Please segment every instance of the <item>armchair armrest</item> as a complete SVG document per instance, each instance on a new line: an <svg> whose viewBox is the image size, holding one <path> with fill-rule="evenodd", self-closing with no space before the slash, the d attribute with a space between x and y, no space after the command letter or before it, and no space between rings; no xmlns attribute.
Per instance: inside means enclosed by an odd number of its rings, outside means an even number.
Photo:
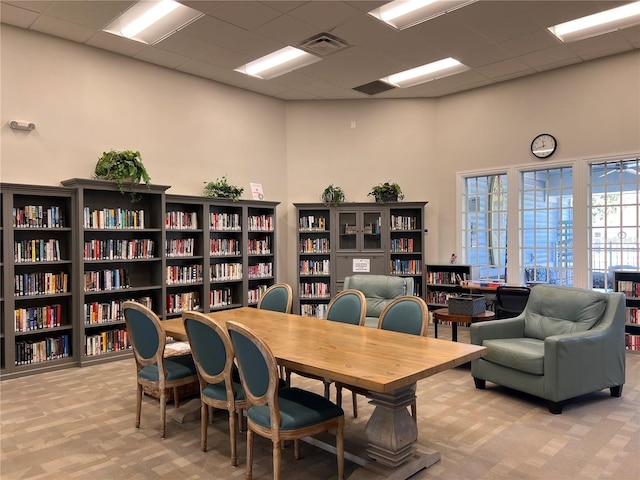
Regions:
<svg viewBox="0 0 640 480"><path fill-rule="evenodd" d="M516 317L505 319L474 323L471 326L470 335L471 343L477 345L482 345L484 340L493 339L516 338L520 338L524 336L524 315L522 314Z"/></svg>

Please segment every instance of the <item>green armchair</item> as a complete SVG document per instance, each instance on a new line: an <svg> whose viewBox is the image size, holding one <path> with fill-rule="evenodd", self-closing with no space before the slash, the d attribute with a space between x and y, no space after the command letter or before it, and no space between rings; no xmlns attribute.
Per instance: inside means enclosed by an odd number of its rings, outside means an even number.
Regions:
<svg viewBox="0 0 640 480"><path fill-rule="evenodd" d="M625 348L624 319L625 297L619 293L604 293L578 288L547 285L538 285L532 289L525 310L515 318L471 324L471 344L486 346L487 354L481 359L472 361L471 372L477 388L483 389L488 381L548 400L550 413L560 414L565 400L610 387L611 396L620 397L625 379Z"/></svg>
<svg viewBox="0 0 640 480"><path fill-rule="evenodd" d="M359 290L364 294L366 301L366 316L364 324L366 326L376 328L380 315L386 306L393 300L401 296L413 295L414 285L414 280L410 277L406 277L366 274L358 274L345 277L344 282L344 290L350 289Z"/></svg>

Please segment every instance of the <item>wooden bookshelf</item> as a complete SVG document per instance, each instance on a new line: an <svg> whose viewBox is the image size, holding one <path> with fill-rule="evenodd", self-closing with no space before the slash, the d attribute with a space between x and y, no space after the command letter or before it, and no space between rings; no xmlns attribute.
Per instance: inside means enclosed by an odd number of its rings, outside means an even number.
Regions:
<svg viewBox="0 0 640 480"><path fill-rule="evenodd" d="M615 291L625 293L626 298L625 319L625 333L627 349L636 352L640 352L640 271L614 271L614 287Z"/></svg>

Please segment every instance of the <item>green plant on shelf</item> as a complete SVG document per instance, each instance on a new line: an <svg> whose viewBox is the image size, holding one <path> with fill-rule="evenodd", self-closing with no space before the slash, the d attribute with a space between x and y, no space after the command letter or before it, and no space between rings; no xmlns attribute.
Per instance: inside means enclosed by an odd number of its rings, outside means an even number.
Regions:
<svg viewBox="0 0 640 480"><path fill-rule="evenodd" d="M343 190L341 187L331 184L325 188L321 195L321 199L324 204L328 206L330 205L337 206L341 203L345 201L345 195Z"/></svg>
<svg viewBox="0 0 640 480"><path fill-rule="evenodd" d="M220 178L217 178L215 182L205 182L204 193L205 196L215 198L225 198L230 199L235 202L238 201L244 190L244 188L229 184L226 175Z"/></svg>
<svg viewBox="0 0 640 480"><path fill-rule="evenodd" d="M401 200L404 198L404 194L402 193L401 188L397 183L385 182L373 187L371 191L368 194L368 196L373 196L378 204L379 203L396 202Z"/></svg>
<svg viewBox="0 0 640 480"><path fill-rule="evenodd" d="M133 202L139 199L133 188L143 182L150 188L150 177L142 162L140 152L131 150L119 151L111 150L103 153L96 164L94 174L95 178L106 180L115 181L119 191L123 194L128 190L131 195Z"/></svg>

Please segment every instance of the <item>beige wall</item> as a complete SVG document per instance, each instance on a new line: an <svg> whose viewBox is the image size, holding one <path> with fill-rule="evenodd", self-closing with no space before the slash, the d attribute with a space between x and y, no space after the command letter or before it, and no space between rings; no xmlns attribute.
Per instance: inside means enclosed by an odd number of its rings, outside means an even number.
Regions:
<svg viewBox="0 0 640 480"><path fill-rule="evenodd" d="M528 145L537 133L552 132L561 144L553 161L571 161L640 151L640 51L632 52L438 99L394 100L280 101L45 35L1 25L0 180L8 182L54 185L69 177L90 178L98 156L106 149L139 149L154 183L172 185L169 193L200 195L203 182L227 174L231 182L245 187L245 199L251 180L263 183L266 199L283 202L279 212L279 280L295 283L295 220L292 215L294 202L315 202L329 182L344 187L348 201L373 201L366 195L373 185L390 180L400 183L408 201L429 200L426 216L428 262L446 261L456 244L456 172L532 163ZM6 122L15 118L36 122L37 129L30 133L11 131Z"/></svg>

